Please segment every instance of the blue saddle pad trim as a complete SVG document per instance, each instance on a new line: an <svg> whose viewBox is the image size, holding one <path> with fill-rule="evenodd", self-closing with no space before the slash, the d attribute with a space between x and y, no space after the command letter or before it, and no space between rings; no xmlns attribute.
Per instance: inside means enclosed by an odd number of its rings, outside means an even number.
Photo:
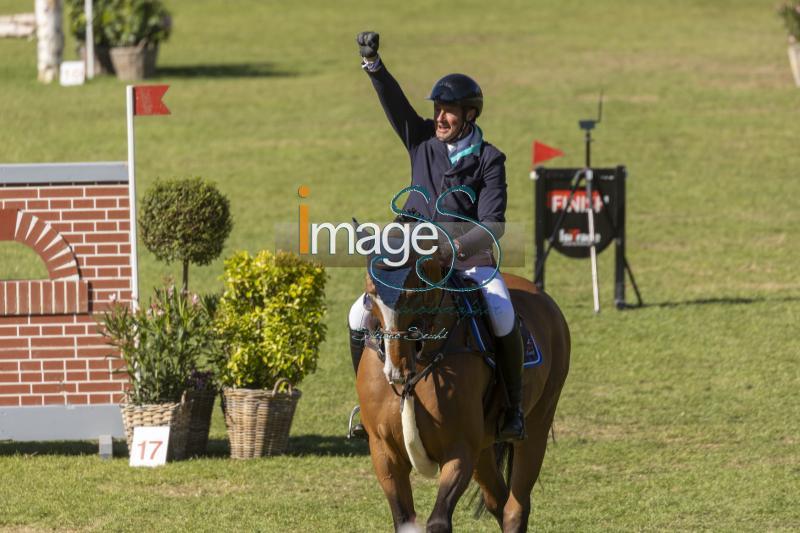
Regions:
<svg viewBox="0 0 800 533"><path fill-rule="evenodd" d="M543 361L543 356L539 346L532 333L524 325L521 320L517 317L520 326L520 330L523 340L524 351L523 368L532 368L541 365ZM468 313L470 328L480 350L487 353L484 357L487 364L494 369L496 366L494 359L488 355L489 350L486 349L486 344L483 339L477 321L477 315L473 311L472 307L465 293L460 293L459 295ZM451 277L451 284L456 287L460 288L464 288L464 282L457 276Z"/></svg>

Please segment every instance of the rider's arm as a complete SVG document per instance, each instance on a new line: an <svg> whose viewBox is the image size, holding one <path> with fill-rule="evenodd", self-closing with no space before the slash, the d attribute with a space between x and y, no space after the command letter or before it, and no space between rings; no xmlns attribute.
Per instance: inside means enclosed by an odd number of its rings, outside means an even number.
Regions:
<svg viewBox="0 0 800 533"><path fill-rule="evenodd" d="M505 170L505 155L499 153L487 166L483 174L484 187L478 192L478 220L487 227L493 234L498 241L504 232L505 214L507 203L507 190ZM493 247L494 242L491 236L482 228L476 226L458 239L459 258L465 259L479 252Z"/></svg>
<svg viewBox="0 0 800 533"><path fill-rule="evenodd" d="M407 99L395 78L389 73L378 56L375 61L370 63L364 61L364 70L368 73L388 119L393 128L408 150L426 140L434 134L433 121L427 121L418 115Z"/></svg>

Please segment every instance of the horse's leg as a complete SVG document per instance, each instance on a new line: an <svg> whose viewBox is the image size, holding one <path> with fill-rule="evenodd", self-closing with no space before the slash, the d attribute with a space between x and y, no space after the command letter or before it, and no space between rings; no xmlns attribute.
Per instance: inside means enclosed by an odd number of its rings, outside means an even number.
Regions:
<svg viewBox="0 0 800 533"><path fill-rule="evenodd" d="M515 444L512 464L510 493L503 512L503 533L526 531L531 508L531 492L540 472L546 450L549 433L556 409L556 401L543 413L536 412L536 407L526 420L528 436L524 441L520 441Z"/></svg>
<svg viewBox="0 0 800 533"><path fill-rule="evenodd" d="M460 452L456 452L453 457L445 461L442 465L436 502L428 521L426 531L430 533L452 532L452 516L458 501L470 482L474 468L474 460L467 449Z"/></svg>
<svg viewBox="0 0 800 533"><path fill-rule="evenodd" d="M502 527L503 523L503 509L508 497L508 490L500 468L497 467L494 447L490 446L482 451L478 459L473 477L481 488L482 497L487 510L497 519L499 525Z"/></svg>
<svg viewBox="0 0 800 533"><path fill-rule="evenodd" d="M377 477L388 501L392 515L395 531L403 524L415 522L416 516L414 509L412 491L409 477L411 468L410 463L400 456L385 441L370 435L370 454Z"/></svg>

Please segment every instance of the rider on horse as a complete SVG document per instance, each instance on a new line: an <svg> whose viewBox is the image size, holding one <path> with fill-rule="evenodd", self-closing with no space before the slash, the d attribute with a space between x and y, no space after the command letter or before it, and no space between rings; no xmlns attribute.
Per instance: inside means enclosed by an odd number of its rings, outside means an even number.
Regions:
<svg viewBox="0 0 800 533"><path fill-rule="evenodd" d="M444 190L464 184L475 192L475 203L450 194L445 203L450 211L478 221L494 229L498 238L505 219L507 200L505 168L505 155L492 145L484 141L482 131L475 122L481 113L483 105L482 90L474 80L464 74L448 74L435 84L428 99L434 102L434 120L426 120L418 115L408 101L398 83L388 71L378 55L379 34L365 31L357 36L363 68L371 80L389 121L409 152L412 169L412 183L426 189L435 199L427 203L421 195L409 195L403 211L423 214L427 219L442 222L456 222L458 218L440 215L434 208L435 200ZM510 405L498 430L498 440L517 440L525 437L524 418L521 406L522 392L523 344L508 289L496 266L492 251L493 240L489 234L478 226L454 238L457 274L479 284L488 309L491 326L499 344L497 362L507 389ZM354 368L357 372L364 345L364 335L359 333L370 328L370 312L365 308L363 294L354 303L349 314L350 342ZM439 246L450 265L449 246Z"/></svg>

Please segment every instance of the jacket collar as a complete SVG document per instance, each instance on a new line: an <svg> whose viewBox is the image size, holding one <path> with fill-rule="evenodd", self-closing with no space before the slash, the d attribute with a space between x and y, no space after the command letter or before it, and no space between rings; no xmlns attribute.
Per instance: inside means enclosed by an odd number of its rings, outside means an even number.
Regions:
<svg viewBox="0 0 800 533"><path fill-rule="evenodd" d="M479 154L483 141L482 131L474 122L472 125L472 132L468 137L452 145L448 145L448 147L453 146L452 152L448 148L448 155L452 166L455 167L460 160L466 156Z"/></svg>

